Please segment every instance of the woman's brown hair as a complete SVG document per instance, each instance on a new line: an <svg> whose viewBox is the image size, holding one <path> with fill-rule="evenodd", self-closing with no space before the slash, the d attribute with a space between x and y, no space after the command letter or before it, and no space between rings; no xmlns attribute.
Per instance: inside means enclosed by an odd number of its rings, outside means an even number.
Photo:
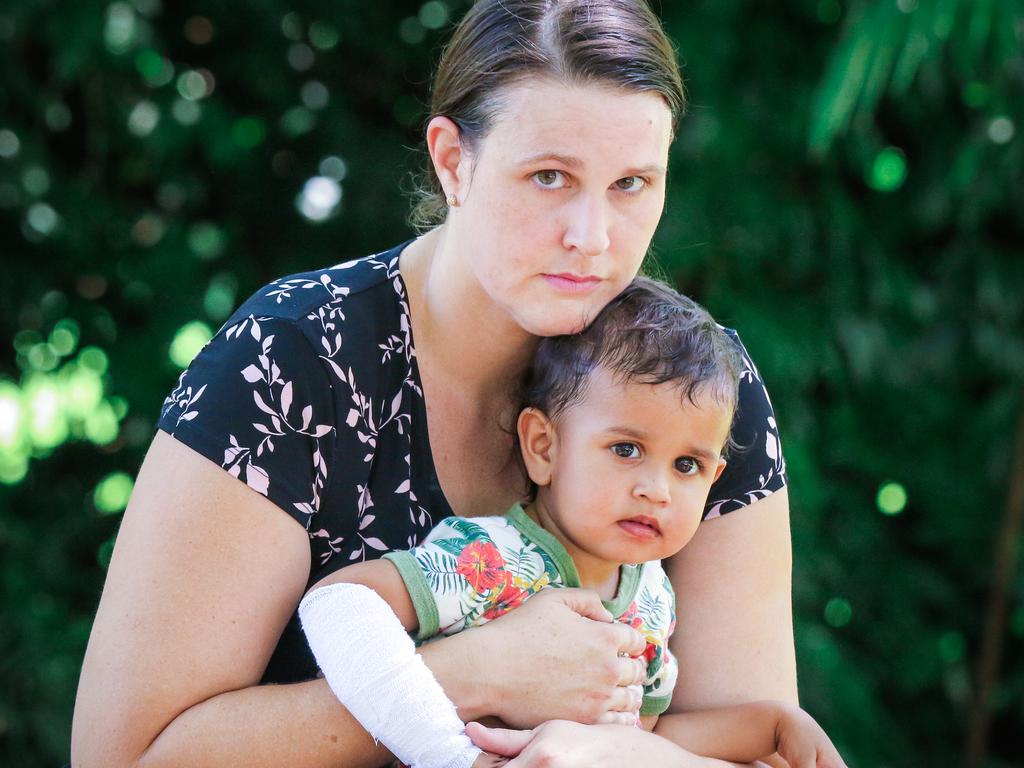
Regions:
<svg viewBox="0 0 1024 768"><path fill-rule="evenodd" d="M478 0L460 21L443 52L433 82L429 117L446 116L458 126L462 145L471 155L490 129L501 106L501 90L516 82L531 77L554 79L569 84L600 84L661 95L672 113L673 128L685 110L685 95L675 52L659 21L644 0ZM427 228L443 221L447 210L442 188L428 159L417 202L410 217L414 227Z"/></svg>

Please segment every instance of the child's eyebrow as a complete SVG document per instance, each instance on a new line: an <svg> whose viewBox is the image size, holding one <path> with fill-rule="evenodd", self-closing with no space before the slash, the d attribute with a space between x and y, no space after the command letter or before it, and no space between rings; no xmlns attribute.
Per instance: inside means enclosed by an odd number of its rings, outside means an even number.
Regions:
<svg viewBox="0 0 1024 768"><path fill-rule="evenodd" d="M642 441L649 439L649 433L643 430L639 430L631 426L619 425L613 425L604 430L607 435L614 436L622 436ZM720 452L706 448L692 445L680 452L680 455L691 456L709 462L716 462L720 457Z"/></svg>

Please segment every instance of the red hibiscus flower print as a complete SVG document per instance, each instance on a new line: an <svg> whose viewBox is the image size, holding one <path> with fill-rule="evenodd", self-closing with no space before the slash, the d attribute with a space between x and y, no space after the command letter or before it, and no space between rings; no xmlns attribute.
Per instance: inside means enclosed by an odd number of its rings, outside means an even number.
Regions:
<svg viewBox="0 0 1024 768"><path fill-rule="evenodd" d="M658 654L658 646L654 643L648 642L645 648L643 655L644 660L649 664Z"/></svg>
<svg viewBox="0 0 1024 768"><path fill-rule="evenodd" d="M619 621L635 629L639 629L642 625L642 619L639 617L638 608L635 601L630 604L628 609L620 616Z"/></svg>
<svg viewBox="0 0 1024 768"><path fill-rule="evenodd" d="M490 542L472 542L462 550L457 559L456 571L465 578L477 593L486 593L503 582L505 563L496 546Z"/></svg>
<svg viewBox="0 0 1024 768"><path fill-rule="evenodd" d="M510 574L506 572L504 582L499 593L493 598L492 607L485 612L484 618L490 620L498 617L522 604L530 592L514 585Z"/></svg>

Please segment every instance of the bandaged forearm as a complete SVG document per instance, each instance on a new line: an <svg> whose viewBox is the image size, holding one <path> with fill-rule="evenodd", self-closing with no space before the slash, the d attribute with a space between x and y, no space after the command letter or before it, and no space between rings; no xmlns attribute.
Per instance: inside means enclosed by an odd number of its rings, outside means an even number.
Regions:
<svg viewBox="0 0 1024 768"><path fill-rule="evenodd" d="M414 768L469 768L481 752L464 733L464 726L454 706L424 662L390 606L370 588L354 584L333 584L315 590L304 598L299 607L300 620L309 645L332 692L373 738L383 744L401 761Z"/></svg>

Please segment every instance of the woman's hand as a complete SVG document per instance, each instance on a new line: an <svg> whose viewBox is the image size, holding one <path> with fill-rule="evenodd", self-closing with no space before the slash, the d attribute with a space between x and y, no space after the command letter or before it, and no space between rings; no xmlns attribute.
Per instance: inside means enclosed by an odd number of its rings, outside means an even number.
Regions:
<svg viewBox="0 0 1024 768"><path fill-rule="evenodd" d="M467 642L473 641L472 653L478 660L481 694L488 714L494 714L513 727L533 727L550 720L569 720L593 724L612 712L621 713L616 722L630 721L636 711L636 692L628 687L642 682L646 670L641 659L633 658L643 653L646 643L640 632L614 621L594 592L576 589L548 589L531 598L523 606L477 629L462 633Z"/></svg>
<svg viewBox="0 0 1024 768"><path fill-rule="evenodd" d="M612 725L586 725L565 721L549 721L532 730L521 731L488 727L475 722L467 724L466 732L477 746L491 753L512 758L506 765L510 768L631 768L638 765L671 765L680 768L736 768L735 764L694 755L662 738L638 728Z"/></svg>

